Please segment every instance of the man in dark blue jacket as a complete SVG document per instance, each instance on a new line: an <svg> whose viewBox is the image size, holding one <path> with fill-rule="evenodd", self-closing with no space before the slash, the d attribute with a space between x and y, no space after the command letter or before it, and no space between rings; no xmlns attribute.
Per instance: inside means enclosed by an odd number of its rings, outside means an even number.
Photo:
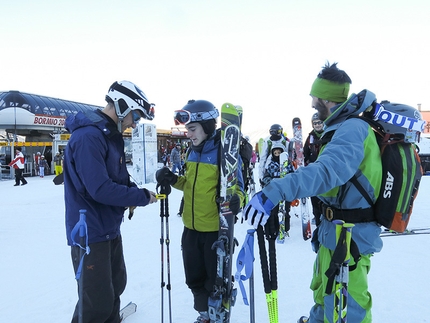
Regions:
<svg viewBox="0 0 430 323"><path fill-rule="evenodd" d="M153 107L148 101L144 93L133 83L126 81L113 83L106 96L107 106L102 110L81 112L66 119L66 128L72 135L66 148L64 162L64 181L67 241L70 246L73 265L76 273L81 260L81 249L74 242L79 242L79 234L72 237L72 231L80 217L79 209L86 209L87 236L90 252L85 255L82 273L83 288L78 292L82 299L76 306L72 322L77 322L82 315L82 322L104 322L119 323L120 297L126 286L126 273L120 229L126 207L141 206L156 202L155 194L145 189L141 189L131 182L126 166L122 133L129 127L135 128L141 117L152 121L154 116Z"/></svg>

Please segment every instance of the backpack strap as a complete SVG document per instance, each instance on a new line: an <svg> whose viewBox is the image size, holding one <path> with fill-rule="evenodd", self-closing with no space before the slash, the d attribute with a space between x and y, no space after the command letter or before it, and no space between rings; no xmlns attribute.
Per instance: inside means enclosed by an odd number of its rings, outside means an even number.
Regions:
<svg viewBox="0 0 430 323"><path fill-rule="evenodd" d="M356 175L354 174L352 178L349 180L357 189L366 200L369 204L371 206L374 204L369 194L359 182Z"/></svg>

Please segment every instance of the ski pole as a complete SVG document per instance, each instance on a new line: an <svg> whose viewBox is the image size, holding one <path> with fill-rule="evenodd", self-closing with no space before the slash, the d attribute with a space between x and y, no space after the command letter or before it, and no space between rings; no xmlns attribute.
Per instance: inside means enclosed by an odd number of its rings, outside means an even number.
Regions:
<svg viewBox="0 0 430 323"><path fill-rule="evenodd" d="M165 241L166 245L166 249L167 271L167 283L166 287L168 292L168 302L169 306L168 308L169 318L169 322L172 323L172 314L171 293L171 285L170 264L170 250L169 246L170 246L169 225L169 212L168 197L166 194L165 203L165 212L166 222L165 220L166 228L166 239Z"/></svg>
<svg viewBox="0 0 430 323"><path fill-rule="evenodd" d="M275 214L272 214L268 221L267 226L268 230L266 230L266 237L268 241L269 253L269 261L270 277L272 300L272 312L273 322L278 323L278 300L277 291L278 287L277 270L276 247L276 243L277 236L279 232L279 221L278 212L275 208Z"/></svg>
<svg viewBox="0 0 430 323"><path fill-rule="evenodd" d="M270 323L272 323L273 319L271 313L271 304L272 300L271 296L271 286L269 274L269 268L268 264L266 248L265 243L265 238L263 229L262 225L257 228L257 235L260 257L261 267L264 290L266 295L266 300L267 304Z"/></svg>
<svg viewBox="0 0 430 323"><path fill-rule="evenodd" d="M79 278L79 323L82 323L83 321L83 276L81 271L81 275ZM86 233L85 231L86 225L81 224L79 228L80 244L84 248L86 246L85 241L85 237ZM86 210L80 210L80 222L82 221L84 224L86 220ZM81 248L80 249L80 257L83 263L83 258L85 253L83 248Z"/></svg>
<svg viewBox="0 0 430 323"><path fill-rule="evenodd" d="M161 323L165 322L164 321L164 289L165 285L164 278L164 205L163 200L161 200L160 204L160 208L161 228L161 235L160 239L161 253Z"/></svg>
<svg viewBox="0 0 430 323"><path fill-rule="evenodd" d="M331 221L336 225L336 247L333 253L329 268L328 269L325 274L328 278L328 282L326 288L326 294L331 294L334 282L334 297L333 320L340 323L347 323L348 284L349 274L349 264L351 256L351 231L355 224L346 223L341 220L335 220Z"/></svg>
<svg viewBox="0 0 430 323"><path fill-rule="evenodd" d="M78 282L78 291L79 295L78 306L78 322L81 323L83 322L83 286L84 281L82 273L84 258L85 254L90 254L90 249L88 245L88 237L86 219L86 210L83 209L79 210L80 216L79 220L76 224L71 233L71 238L74 246L80 247L80 261L78 267L76 271L75 278ZM79 232L79 243L75 241L75 237Z"/></svg>
<svg viewBox="0 0 430 323"><path fill-rule="evenodd" d="M168 309L169 317L169 322L172 322L171 290L170 263L170 252L169 219L168 196L170 193L170 185L164 183L157 185L157 189L161 186L160 193L155 196L161 200L160 205L161 231L160 246L161 244L161 322L164 323L164 287L166 287L168 294L168 299L169 305ZM166 249L167 271L167 284L165 283L164 278L164 243L166 243ZM164 239L164 233L166 230L166 235ZM164 224L164 218L166 218L165 223L165 227Z"/></svg>
<svg viewBox="0 0 430 323"><path fill-rule="evenodd" d="M252 270L252 273L249 279L249 284L250 302L250 323L255 323L255 300L254 281L254 270Z"/></svg>
<svg viewBox="0 0 430 323"><path fill-rule="evenodd" d="M246 236L242 247L238 254L236 261L236 266L237 270L235 276L235 281L238 282L243 299L244 304L250 306L250 323L255 323L255 312L254 289L254 278L253 274L254 266L254 237L255 229L249 229ZM250 303L248 300L243 282L249 278ZM242 270L245 270L245 275L241 274Z"/></svg>
<svg viewBox="0 0 430 323"><path fill-rule="evenodd" d="M336 235L339 236L339 239L343 239L346 246L346 254L341 266L340 271L336 278L337 285L336 290L336 300L340 303L336 306L338 317L338 323L347 323L347 312L348 292L349 270L349 264L351 256L350 246L351 244L351 231L355 224L345 223L336 223Z"/></svg>

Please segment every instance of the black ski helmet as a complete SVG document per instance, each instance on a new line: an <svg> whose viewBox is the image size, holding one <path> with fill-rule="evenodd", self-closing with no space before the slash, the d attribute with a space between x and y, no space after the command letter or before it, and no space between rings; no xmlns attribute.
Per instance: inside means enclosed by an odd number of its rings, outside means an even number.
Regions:
<svg viewBox="0 0 430 323"><path fill-rule="evenodd" d="M216 120L219 116L218 110L211 102L204 100L189 100L187 104L180 110L176 110L174 113L174 121L176 125L183 124L183 125L194 122L198 122L202 125L203 129L206 134L211 134L215 131L216 125Z"/></svg>
<svg viewBox="0 0 430 323"><path fill-rule="evenodd" d="M273 124L270 128L269 131L270 135L275 136L281 136L283 132L283 129L281 125L277 124Z"/></svg>

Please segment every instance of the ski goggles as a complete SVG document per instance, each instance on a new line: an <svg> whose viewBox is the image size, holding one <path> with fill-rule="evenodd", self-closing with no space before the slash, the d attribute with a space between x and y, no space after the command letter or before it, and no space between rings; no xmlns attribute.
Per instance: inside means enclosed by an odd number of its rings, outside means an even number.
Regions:
<svg viewBox="0 0 430 323"><path fill-rule="evenodd" d="M132 115L133 123L138 124L136 123L140 123L139 122L142 117L142 115L138 112L134 110L131 111Z"/></svg>
<svg viewBox="0 0 430 323"><path fill-rule="evenodd" d="M198 122L207 120L216 119L219 115L219 113L217 109L212 110L214 111L206 111L202 112L192 113L186 110L178 110L174 111L174 119L175 125L184 125L188 124L192 122Z"/></svg>

